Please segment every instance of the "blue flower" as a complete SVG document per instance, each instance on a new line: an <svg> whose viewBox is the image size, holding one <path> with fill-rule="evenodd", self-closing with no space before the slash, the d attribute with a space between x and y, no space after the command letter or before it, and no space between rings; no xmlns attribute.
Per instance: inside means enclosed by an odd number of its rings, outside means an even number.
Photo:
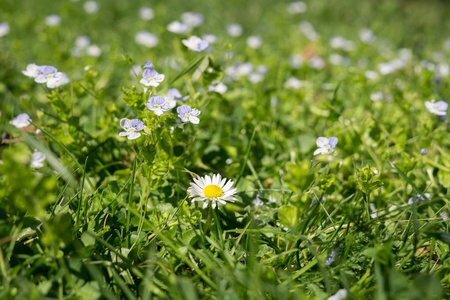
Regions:
<svg viewBox="0 0 450 300"><path fill-rule="evenodd" d="M256 196L256 197L252 202L256 207L260 207L264 205L264 203L260 198L261 195L258 193Z"/></svg>
<svg viewBox="0 0 450 300"><path fill-rule="evenodd" d="M141 120L137 119L130 120L126 118L124 118L120 120L120 125L125 131L119 133L119 136L126 136L129 140L133 140L139 138L141 135L141 133L137 132L143 130L145 126Z"/></svg>
<svg viewBox="0 0 450 300"><path fill-rule="evenodd" d="M415 195L417 196L411 197L409 198L408 203L408 204L412 204L415 201L423 202L424 200L429 199L430 199L431 195L428 193L424 193L423 196L419 194Z"/></svg>
<svg viewBox="0 0 450 300"><path fill-rule="evenodd" d="M328 266L332 264L335 260L340 249L338 246L337 248L336 248L326 256L326 265Z"/></svg>
<svg viewBox="0 0 450 300"><path fill-rule="evenodd" d="M315 150L314 155L323 154L329 154L333 152L338 142L338 138L334 137L329 138L329 139L325 137L319 137L316 141L316 143L319 148L320 149Z"/></svg>
<svg viewBox="0 0 450 300"><path fill-rule="evenodd" d="M149 100L145 105L148 109L152 111L158 116L162 115L163 113L164 112L169 110L173 108L175 105L172 106L164 97L160 96L154 96L149 98Z"/></svg>
<svg viewBox="0 0 450 300"><path fill-rule="evenodd" d="M423 155L427 155L428 154L428 150L426 148L422 148L420 151L420 154Z"/></svg>
<svg viewBox="0 0 450 300"><path fill-rule="evenodd" d="M447 102L441 100L441 101L436 102L432 101L426 101L425 104L427 110L431 113L435 114L439 116L445 116L447 112L446 112L448 108L448 103L445 103Z"/></svg>
<svg viewBox="0 0 450 300"><path fill-rule="evenodd" d="M165 75L159 73L153 69L149 68L148 68L146 69L145 69L142 75L143 77L140 81L140 83L147 87L149 86L156 87L164 80L165 76Z"/></svg>
<svg viewBox="0 0 450 300"><path fill-rule="evenodd" d="M190 122L193 124L199 124L199 119L197 116L202 112L197 109L193 109L188 105L182 105L177 108L178 115L182 121L183 122Z"/></svg>

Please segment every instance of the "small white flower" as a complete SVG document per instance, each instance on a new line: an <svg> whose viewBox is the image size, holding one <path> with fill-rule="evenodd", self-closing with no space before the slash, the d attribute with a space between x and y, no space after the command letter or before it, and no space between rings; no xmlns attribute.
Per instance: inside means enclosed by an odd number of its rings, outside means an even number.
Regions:
<svg viewBox="0 0 450 300"><path fill-rule="evenodd" d="M211 34L204 34L202 37L202 39L207 41L209 44L213 44L217 42L217 37L215 35Z"/></svg>
<svg viewBox="0 0 450 300"><path fill-rule="evenodd" d="M188 191L189 196L192 202L200 201L204 201L203 208L204 210L211 203L212 208L215 209L218 203L224 205L228 202L233 202L237 200L234 196L238 190L232 187L234 182L231 180L228 181L219 174L216 174L211 177L207 175L204 177L198 177L193 179L194 182L191 182Z"/></svg>
<svg viewBox="0 0 450 300"><path fill-rule="evenodd" d="M320 57L316 56L312 58L311 58L308 63L310 67L315 68L313 69L319 70L323 69L325 66L325 61Z"/></svg>
<svg viewBox="0 0 450 300"><path fill-rule="evenodd" d="M346 51L351 51L355 48L353 42L348 40L341 36L335 36L337 37L333 37L330 41L330 44L332 48L345 50Z"/></svg>
<svg viewBox="0 0 450 300"><path fill-rule="evenodd" d="M319 36L312 25L312 24L306 21L302 21L299 25L299 30L311 41L316 41L319 37Z"/></svg>
<svg viewBox="0 0 450 300"><path fill-rule="evenodd" d="M187 25L178 21L174 21L169 24L168 23L167 30L170 32L178 34L186 32L189 29Z"/></svg>
<svg viewBox="0 0 450 300"><path fill-rule="evenodd" d="M302 82L298 79L294 77L290 77L285 83L285 85L289 88L297 90L303 87Z"/></svg>
<svg viewBox="0 0 450 300"><path fill-rule="evenodd" d="M365 28L364 28L359 31L359 36L360 40L364 43L369 44L375 41L375 39L376 39L372 30Z"/></svg>
<svg viewBox="0 0 450 300"><path fill-rule="evenodd" d="M2 37L8 34L10 30L10 27L8 23L4 22L3 22L1 23L0 24L0 37Z"/></svg>
<svg viewBox="0 0 450 300"><path fill-rule="evenodd" d="M204 19L203 15L199 13L190 12L186 12L182 14L181 19L183 23L187 25L191 28L194 28L199 26L203 23Z"/></svg>
<svg viewBox="0 0 450 300"><path fill-rule="evenodd" d="M335 295L329 297L327 300L344 300L347 296L347 290L343 289L340 289Z"/></svg>
<svg viewBox="0 0 450 300"><path fill-rule="evenodd" d="M226 26L227 33L231 36L234 37L238 37L242 35L243 31L243 29L241 25L236 23L231 23Z"/></svg>
<svg viewBox="0 0 450 300"><path fill-rule="evenodd" d="M298 14L306 12L307 8L307 6L304 2L298 1L296 1L288 4L288 12L291 14Z"/></svg>
<svg viewBox="0 0 450 300"><path fill-rule="evenodd" d="M289 65L293 68L295 69L299 69L303 64L303 59L301 55L296 54L292 54L289 58Z"/></svg>
<svg viewBox="0 0 450 300"><path fill-rule="evenodd" d="M86 50L86 54L89 56L94 57L98 57L102 54L102 50L96 45L90 45Z"/></svg>
<svg viewBox="0 0 450 300"><path fill-rule="evenodd" d="M44 162L46 158L44 154L38 151L35 151L32 155L30 166L33 168L38 169L43 167L44 166L43 162Z"/></svg>
<svg viewBox="0 0 450 300"><path fill-rule="evenodd" d="M146 20L146 21L150 20L154 18L154 13L153 9L152 9L148 7L141 7L139 10L139 16L142 20Z"/></svg>
<svg viewBox="0 0 450 300"><path fill-rule="evenodd" d="M263 42L263 39L261 37L257 36L249 36L246 41L246 42L249 48L256 49L260 48Z"/></svg>
<svg viewBox="0 0 450 300"><path fill-rule="evenodd" d="M85 1L84 7L83 5L85 11L89 14L93 14L97 12L99 9L99 4L95 1L87 1L86 3Z"/></svg>
<svg viewBox="0 0 450 300"><path fill-rule="evenodd" d="M50 15L46 17L45 21L46 25L52 27L60 25L61 21L61 18L57 15Z"/></svg>
<svg viewBox="0 0 450 300"><path fill-rule="evenodd" d="M144 46L150 48L155 47L158 43L158 38L153 34L147 31L143 30L141 31L140 31L136 34L135 39L136 43Z"/></svg>
<svg viewBox="0 0 450 300"><path fill-rule="evenodd" d="M379 76L380 75L376 72L371 70L367 70L365 73L365 78L368 80L374 80L378 78Z"/></svg>
<svg viewBox="0 0 450 300"><path fill-rule="evenodd" d="M15 118L9 122L11 124L17 128L24 128L30 125L31 124L30 122L31 120L28 114L24 113L23 113L21 114L20 114Z"/></svg>
<svg viewBox="0 0 450 300"><path fill-rule="evenodd" d="M87 36L78 36L75 41L75 46L82 49L86 48L90 45L91 41L89 37Z"/></svg>
<svg viewBox="0 0 450 300"><path fill-rule="evenodd" d="M259 73L257 72L253 72L255 73L251 73L248 75L248 79L250 82L255 84L260 82L264 80L264 74Z"/></svg>
<svg viewBox="0 0 450 300"><path fill-rule="evenodd" d="M202 40L202 39L196 36L192 36L188 39L183 39L182 42L186 47L193 51L200 52L206 49L209 45L209 44L206 40Z"/></svg>
<svg viewBox="0 0 450 300"><path fill-rule="evenodd" d="M336 53L332 53L329 57L329 61L332 65L345 66L351 65L350 64L350 60L349 58Z"/></svg>
<svg viewBox="0 0 450 300"><path fill-rule="evenodd" d="M221 94L225 93L228 89L228 88L224 83L220 82L219 82L215 84L211 84L209 87L209 92L215 92Z"/></svg>
<svg viewBox="0 0 450 300"><path fill-rule="evenodd" d="M338 142L338 138L334 137L327 138L325 137L319 137L316 141L317 147L320 147L312 154L315 155L324 154L328 154L333 153Z"/></svg>

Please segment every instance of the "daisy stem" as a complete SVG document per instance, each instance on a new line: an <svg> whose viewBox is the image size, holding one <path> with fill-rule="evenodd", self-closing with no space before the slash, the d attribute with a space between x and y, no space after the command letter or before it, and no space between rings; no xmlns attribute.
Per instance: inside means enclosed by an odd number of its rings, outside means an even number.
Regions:
<svg viewBox="0 0 450 300"><path fill-rule="evenodd" d="M222 231L219 220L217 216L217 214L216 209L213 209L211 208L215 222L216 231L218 239L222 245L223 240L222 239Z"/></svg>
<svg viewBox="0 0 450 300"><path fill-rule="evenodd" d="M212 207L213 206L209 205L208 216L205 224L204 233L207 233L209 231L211 223L212 217Z"/></svg>

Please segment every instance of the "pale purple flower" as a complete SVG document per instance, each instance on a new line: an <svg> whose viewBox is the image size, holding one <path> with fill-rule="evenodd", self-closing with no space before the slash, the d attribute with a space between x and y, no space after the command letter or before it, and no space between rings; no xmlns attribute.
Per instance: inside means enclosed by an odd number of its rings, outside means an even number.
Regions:
<svg viewBox="0 0 450 300"><path fill-rule="evenodd" d="M152 61L148 60L146 61L145 61L143 66L145 70L146 69L154 69L154 63L153 65Z"/></svg>
<svg viewBox="0 0 450 300"><path fill-rule="evenodd" d="M188 105L182 105L177 108L178 115L182 121L183 122L190 122L193 124L199 124L199 119L197 116L202 112L197 109L193 109Z"/></svg>
<svg viewBox="0 0 450 300"><path fill-rule="evenodd" d="M420 154L423 155L427 155L428 154L428 150L426 148L422 148L420 151Z"/></svg>
<svg viewBox="0 0 450 300"><path fill-rule="evenodd" d="M328 138L324 137L319 137L316 141L317 146L320 147L312 154L315 155L324 154L328 154L333 153L338 142L338 138L336 137L332 137Z"/></svg>
<svg viewBox="0 0 450 300"><path fill-rule="evenodd" d="M141 135L141 133L137 132L143 130L145 126L141 120L137 119L130 120L126 118L124 118L120 120L120 125L125 131L119 133L119 136L126 136L129 140L133 140L139 138Z"/></svg>
<svg viewBox="0 0 450 300"><path fill-rule="evenodd" d="M260 198L261 195L258 193L253 201L252 200L253 205L257 206L255 207L260 207L264 205L264 203Z"/></svg>
<svg viewBox="0 0 450 300"><path fill-rule="evenodd" d="M168 91L165 98L171 107L174 107L178 101L186 102L186 100L190 97L188 96L182 96L178 89L174 88L173 88Z"/></svg>
<svg viewBox="0 0 450 300"><path fill-rule="evenodd" d="M150 86L155 87L159 86L162 81L164 80L165 76L165 75L159 73L153 69L152 69L148 68L150 69L145 69L145 70L142 75L143 77L140 81L140 83L147 87Z"/></svg>
<svg viewBox="0 0 450 300"><path fill-rule="evenodd" d="M441 101L436 102L430 101L426 101L425 104L427 110L431 113L435 114L439 116L444 116L447 114L448 104L447 102L441 100Z"/></svg>
<svg viewBox="0 0 450 300"><path fill-rule="evenodd" d="M173 108L175 106L171 106L171 102L170 104L164 97L160 96L154 96L149 98L149 100L145 105L148 109L152 111L158 116L162 115L164 112L169 110Z"/></svg>
<svg viewBox="0 0 450 300"><path fill-rule="evenodd" d="M21 113L23 114L20 114L15 118L9 122L11 124L17 128L23 128L28 126L32 123L30 123L31 120L29 115L25 113Z"/></svg>
<svg viewBox="0 0 450 300"><path fill-rule="evenodd" d="M210 44L206 41L196 36L192 36L188 39L183 39L182 42L186 47L193 51L200 52L206 49L209 45Z"/></svg>
<svg viewBox="0 0 450 300"><path fill-rule="evenodd" d="M33 168L38 169L43 167L44 166L43 162L44 162L46 158L44 154L38 151L35 151L32 155L30 166Z"/></svg>
<svg viewBox="0 0 450 300"><path fill-rule="evenodd" d="M423 202L424 200L429 199L430 199L431 195L428 193L424 193L423 196L419 194L415 195L417 196L411 197L409 198L408 203L408 204L412 204L415 201Z"/></svg>
<svg viewBox="0 0 450 300"><path fill-rule="evenodd" d="M336 248L332 250L334 251L331 251L331 252L327 254L326 259L325 265L326 264L328 266L332 264L335 260L337 257L337 255L340 249L339 247Z"/></svg>

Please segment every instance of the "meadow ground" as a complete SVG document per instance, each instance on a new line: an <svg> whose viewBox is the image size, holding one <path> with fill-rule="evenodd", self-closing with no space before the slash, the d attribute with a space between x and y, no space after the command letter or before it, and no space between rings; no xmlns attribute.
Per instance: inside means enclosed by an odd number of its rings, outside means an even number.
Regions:
<svg viewBox="0 0 450 300"><path fill-rule="evenodd" d="M113 1L0 0L0 201L0 299L444 299L450 299L449 208L450 167L448 105L450 98L450 7L449 1L351 0L314 0L299 2L265 0Z"/></svg>

